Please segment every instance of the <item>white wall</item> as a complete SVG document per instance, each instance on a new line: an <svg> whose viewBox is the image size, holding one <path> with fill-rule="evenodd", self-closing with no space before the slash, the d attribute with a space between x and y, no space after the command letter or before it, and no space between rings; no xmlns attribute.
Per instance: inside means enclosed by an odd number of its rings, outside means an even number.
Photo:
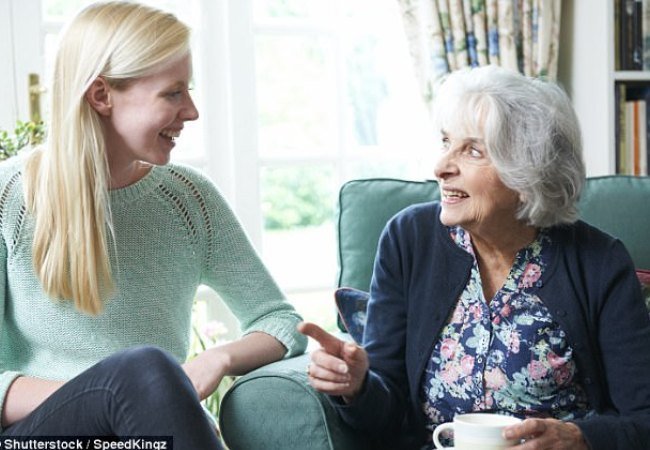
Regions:
<svg viewBox="0 0 650 450"><path fill-rule="evenodd" d="M558 78L571 97L582 128L584 152L588 177L614 173L613 100L613 19L612 0L568 0L563 2L560 47L559 73Z"/></svg>

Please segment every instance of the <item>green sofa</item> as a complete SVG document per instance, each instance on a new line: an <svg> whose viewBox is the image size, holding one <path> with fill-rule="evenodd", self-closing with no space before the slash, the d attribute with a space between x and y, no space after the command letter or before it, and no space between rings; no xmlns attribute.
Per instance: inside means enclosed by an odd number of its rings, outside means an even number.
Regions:
<svg viewBox="0 0 650 450"><path fill-rule="evenodd" d="M232 450L356 450L370 448L370 444L341 421L327 399L309 386L305 372L309 355L303 355L265 366L239 378L223 399L219 420L226 445ZM368 290L378 238L387 220L406 206L440 198L436 181L416 182L388 179L368 179L348 182L341 188L339 198L338 237L339 272L338 285ZM647 202L650 197L650 177L605 176L588 179L580 204L581 218L622 239L630 252L638 268L650 269L650 209Z"/></svg>

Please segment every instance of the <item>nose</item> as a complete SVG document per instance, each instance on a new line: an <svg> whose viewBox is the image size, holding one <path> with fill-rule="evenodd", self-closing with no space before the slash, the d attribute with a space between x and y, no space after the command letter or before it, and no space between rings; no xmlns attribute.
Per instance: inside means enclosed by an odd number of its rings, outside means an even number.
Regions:
<svg viewBox="0 0 650 450"><path fill-rule="evenodd" d="M198 109L196 107L189 93L186 97L186 103L181 111L181 116L184 121L193 121L198 119L199 115Z"/></svg>
<svg viewBox="0 0 650 450"><path fill-rule="evenodd" d="M455 152L450 149L446 149L448 150L441 151L438 157L434 166L434 174L437 179L445 179L458 173L458 166L456 163L454 156Z"/></svg>

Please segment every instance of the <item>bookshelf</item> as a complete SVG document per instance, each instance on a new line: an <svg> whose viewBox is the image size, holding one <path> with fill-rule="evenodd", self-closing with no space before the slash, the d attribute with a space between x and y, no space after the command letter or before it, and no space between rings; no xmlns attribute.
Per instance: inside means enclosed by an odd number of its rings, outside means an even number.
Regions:
<svg viewBox="0 0 650 450"><path fill-rule="evenodd" d="M625 82L650 82L650 71L628 71L630 70L622 71L619 70L614 72L614 81Z"/></svg>
<svg viewBox="0 0 650 450"><path fill-rule="evenodd" d="M562 1L562 18L560 44L558 81L567 91L572 101L581 125L586 166L588 176L601 176L615 173L614 100L615 73L614 68L614 20L613 16L614 0L581 1Z"/></svg>
<svg viewBox="0 0 650 450"><path fill-rule="evenodd" d="M650 58L648 46L644 41L650 33L650 0L610 0L613 5L613 34L611 38L614 42L614 85L615 167L616 173L631 175L648 175L648 147L650 131L650 73Z"/></svg>
<svg viewBox="0 0 650 450"><path fill-rule="evenodd" d="M617 35L615 15L617 0L599 0L595 1L564 1L562 5L562 23L559 72L558 80L566 89L572 100L582 128L584 150L588 176L597 176L617 173L617 154L616 125L618 118L617 110L619 106L616 101L616 84L623 84L636 87L647 87L650 91L650 71L634 70L617 70Z"/></svg>

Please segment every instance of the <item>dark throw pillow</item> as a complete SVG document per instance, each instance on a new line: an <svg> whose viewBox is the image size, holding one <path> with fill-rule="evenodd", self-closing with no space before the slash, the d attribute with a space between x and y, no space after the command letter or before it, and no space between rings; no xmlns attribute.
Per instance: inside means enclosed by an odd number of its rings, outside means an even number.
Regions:
<svg viewBox="0 0 650 450"><path fill-rule="evenodd" d="M367 292L351 288L340 288L335 291L335 300L339 316L347 332L349 333L356 343L361 344L366 321L366 312L369 296Z"/></svg>

